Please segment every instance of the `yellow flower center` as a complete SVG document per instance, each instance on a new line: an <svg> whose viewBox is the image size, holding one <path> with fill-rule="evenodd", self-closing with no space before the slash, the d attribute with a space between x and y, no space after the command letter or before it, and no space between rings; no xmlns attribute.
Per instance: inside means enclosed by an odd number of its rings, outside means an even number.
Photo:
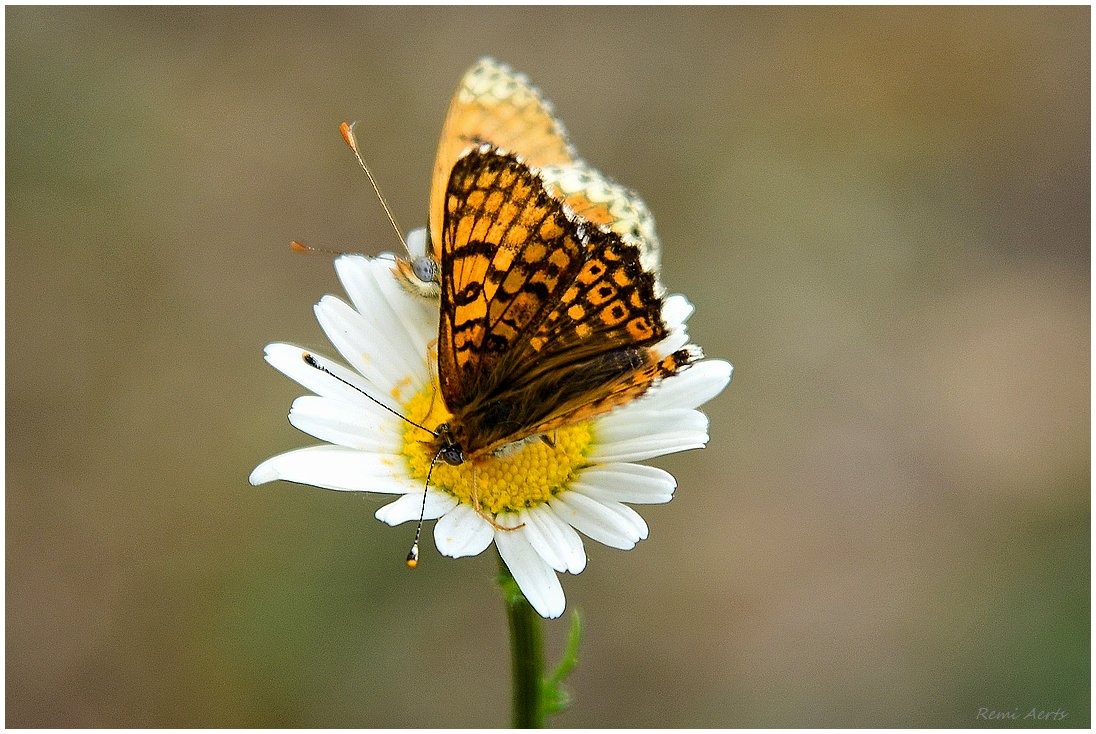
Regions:
<svg viewBox="0 0 1096 734"><path fill-rule="evenodd" d="M586 462L585 458L591 443L590 422L561 428L546 437L535 436L503 447L492 454L455 466L438 461L430 475L430 485L436 489L448 492L465 504L474 505L491 514L536 506L545 502L568 486ZM424 426L434 428L452 418L433 387L428 387L403 405L406 417ZM407 460L411 475L425 482L434 454L431 439L419 428L408 425L404 433L403 453Z"/></svg>

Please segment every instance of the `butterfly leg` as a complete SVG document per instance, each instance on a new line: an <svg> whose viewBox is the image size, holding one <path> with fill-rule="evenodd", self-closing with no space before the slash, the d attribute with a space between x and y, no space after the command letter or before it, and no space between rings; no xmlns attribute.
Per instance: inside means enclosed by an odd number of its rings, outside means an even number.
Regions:
<svg viewBox="0 0 1096 734"><path fill-rule="evenodd" d="M550 447L554 448L558 439L559 428L558 428L553 431L551 438L546 434L541 434L540 437L541 441Z"/></svg>

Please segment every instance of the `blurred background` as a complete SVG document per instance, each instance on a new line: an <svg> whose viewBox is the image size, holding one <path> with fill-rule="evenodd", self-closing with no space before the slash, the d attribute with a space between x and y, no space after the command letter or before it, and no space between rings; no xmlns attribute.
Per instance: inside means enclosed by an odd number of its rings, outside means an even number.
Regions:
<svg viewBox="0 0 1096 734"><path fill-rule="evenodd" d="M1066 711L1058 725L1089 725L1090 573L1089 8L561 8L129 9L7 8L7 310L6 697L8 726L497 726L509 722L508 636L491 554L453 562L427 549L418 572L403 568L410 528L390 529L372 519L381 498L246 482L250 469L270 455L314 442L285 420L299 388L263 363L262 346L277 339L328 351L310 308L324 293L341 293L329 257L292 255L288 240L375 254L398 246L365 178L337 133L338 122L356 119L365 155L404 227L425 223L429 171L443 117L457 80L477 57L489 53L528 73L555 104L581 154L612 177L640 191L655 214L664 246L663 281L697 304L690 332L707 353L735 363L734 383L710 405L710 448L654 461L679 478L676 500L644 511L652 536L627 554L589 542L589 569L563 579L570 610L582 610L587 633L562 726L982 726L979 711ZM562 650L567 620L546 623L550 660Z"/></svg>

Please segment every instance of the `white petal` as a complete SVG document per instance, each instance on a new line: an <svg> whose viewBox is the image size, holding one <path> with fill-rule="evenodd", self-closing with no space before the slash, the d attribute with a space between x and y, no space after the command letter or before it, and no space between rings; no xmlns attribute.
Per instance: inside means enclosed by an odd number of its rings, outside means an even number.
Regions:
<svg viewBox="0 0 1096 734"><path fill-rule="evenodd" d="M407 477L402 458L390 455L366 452L337 446L324 445L295 450L274 457L260 464L251 474L250 481L255 485L277 480L296 482L324 488L345 491L363 491L398 494L421 490L421 482Z"/></svg>
<svg viewBox="0 0 1096 734"><path fill-rule="evenodd" d="M384 330L403 354L402 358L421 365L425 355L426 343L437 337L438 315L437 304L414 295L399 284L394 273L394 260L386 258L367 259L359 256L347 256L336 259L335 265L341 281L355 308L374 330Z"/></svg>
<svg viewBox="0 0 1096 734"><path fill-rule="evenodd" d="M706 433L709 419L702 413L691 409L643 410L637 409L614 412L599 420L596 429L598 441L621 441L635 438L650 437L660 434L671 434L691 432Z"/></svg>
<svg viewBox="0 0 1096 734"><path fill-rule="evenodd" d="M641 504L656 504L669 502L672 498L677 482L672 475L662 469L644 465L624 463L616 463L590 467L583 470L572 486L581 489L582 493L597 500Z"/></svg>
<svg viewBox="0 0 1096 734"><path fill-rule="evenodd" d="M566 564L557 552L554 545L544 535L528 516L527 510L523 510L515 514L517 521L522 527L522 531L530 545L545 562L558 573L566 570Z"/></svg>
<svg viewBox="0 0 1096 734"><path fill-rule="evenodd" d="M438 338L439 311L437 301L412 294L398 280L399 276L392 273L393 263L377 262L373 275L378 289L384 296L384 300L391 305L393 318L398 319L409 336L408 345L415 353L420 364L425 359L426 345ZM383 271L378 267L383 265Z"/></svg>
<svg viewBox="0 0 1096 734"><path fill-rule="evenodd" d="M672 353L684 347L688 344L689 339L685 325L686 320L693 314L694 307L685 297L679 294L674 294L665 299L663 306L662 316L667 328L667 336L653 347L657 353L664 356Z"/></svg>
<svg viewBox="0 0 1096 734"><path fill-rule="evenodd" d="M582 539L576 531L567 523L558 517L549 505L546 504L534 509L532 513L534 523L539 524L545 535L552 538L560 554L566 561L566 570L571 573L578 574L586 568L587 558Z"/></svg>
<svg viewBox="0 0 1096 734"><path fill-rule="evenodd" d="M330 361L321 356L297 346L284 343L271 343L264 348L264 358L270 365L317 395L352 400L369 401L350 387L343 384L321 371L307 364L304 360L305 355L311 354L326 364ZM352 384L362 383L362 378L355 373L347 377Z"/></svg>
<svg viewBox="0 0 1096 734"><path fill-rule="evenodd" d="M425 376L425 348L421 357L408 353L400 343L409 341L406 332L396 324L379 322L356 311L350 306L334 296L324 296L314 308L316 317L328 338L347 362L356 370L374 384L386 390L399 386L410 377ZM385 402L394 408L392 399L386 396ZM412 390L418 389L420 385L414 384Z"/></svg>
<svg viewBox="0 0 1096 734"><path fill-rule="evenodd" d="M426 493L425 513L423 510L423 492L409 493L390 503L378 509L375 515L376 519L392 526L411 521L418 521L421 513L424 520L433 520L442 516L453 508L457 501L452 495L431 488Z"/></svg>
<svg viewBox="0 0 1096 734"><path fill-rule="evenodd" d="M652 349L660 356L667 356L686 346L689 341L689 337L684 327L669 328L668 335L655 345Z"/></svg>
<svg viewBox="0 0 1096 734"><path fill-rule="evenodd" d="M405 237L405 242L407 247L408 253L412 258L421 256L426 254L427 238L425 227L419 227L408 232Z"/></svg>
<svg viewBox="0 0 1096 734"><path fill-rule="evenodd" d="M372 277L372 271L374 259L359 255L344 255L335 259L334 265L341 284L353 303L361 310L363 306L376 300L378 294L374 290L375 281Z"/></svg>
<svg viewBox="0 0 1096 734"><path fill-rule="evenodd" d="M678 374L663 380L653 387L642 399L630 405L637 408L648 409L675 408L696 408L719 394L729 383L733 369L731 364L722 360L702 360L691 365ZM626 412L627 408L618 412Z"/></svg>
<svg viewBox="0 0 1096 734"><path fill-rule="evenodd" d="M707 434L687 433L689 434L665 434L647 440L639 439L615 443L598 444L589 457L591 461L602 462L635 462L689 450L703 448L708 440Z"/></svg>
<svg viewBox="0 0 1096 734"><path fill-rule="evenodd" d="M549 503L559 517L580 532L597 541L609 546L626 550L631 549L643 536L633 521L614 510L611 505L597 501L577 492L565 492L552 499Z"/></svg>
<svg viewBox="0 0 1096 734"><path fill-rule="evenodd" d="M602 501L602 505L619 516L623 521L631 526L638 539L642 540L647 538L649 533L648 525L641 515L632 508L618 502L608 501Z"/></svg>
<svg viewBox="0 0 1096 734"><path fill-rule="evenodd" d="M309 395L297 398L293 403L289 416L290 423L298 429L326 442L366 451L395 454L399 452L405 425L390 414L383 411L361 409L358 405L341 400Z"/></svg>
<svg viewBox="0 0 1096 734"><path fill-rule="evenodd" d="M443 555L455 558L478 555L489 546L493 538L493 527L469 505L459 504L438 520L434 530L435 548Z"/></svg>
<svg viewBox="0 0 1096 734"><path fill-rule="evenodd" d="M690 449L701 448L708 442L708 418L696 410L642 410L630 406L600 419L596 424L596 441L590 456L591 461L604 463L637 461Z"/></svg>
<svg viewBox="0 0 1096 734"><path fill-rule="evenodd" d="M580 573L586 566L586 556L581 539L572 527L557 518L551 508L545 505L519 512L519 520L525 524L525 532L530 544L553 569L560 572Z"/></svg>
<svg viewBox="0 0 1096 734"><path fill-rule="evenodd" d="M344 401L380 415L392 415L361 393L368 393L379 400L384 396L360 375L322 355L286 343L272 343L265 348L265 360L284 374L318 395ZM303 358L306 354L310 355L315 361L350 385L345 384L331 375L306 363Z"/></svg>
<svg viewBox="0 0 1096 734"><path fill-rule="evenodd" d="M375 306L382 296L377 290L377 282L374 276L374 270L379 267L388 271L395 263L384 258L370 258L359 255L346 255L335 258L334 265L341 284L357 310L364 313Z"/></svg>
<svg viewBox="0 0 1096 734"><path fill-rule="evenodd" d="M688 301L686 297L680 294L673 294L664 299L662 314L664 323L671 329L677 326L684 324L694 311L695 307Z"/></svg>
<svg viewBox="0 0 1096 734"><path fill-rule="evenodd" d="M541 616L548 618L557 618L564 612L566 602L562 587L554 571L531 546L525 534L525 527L517 530L495 530L495 542L501 556L528 601ZM519 522L514 514L501 514L496 518L499 524L510 527L516 526Z"/></svg>

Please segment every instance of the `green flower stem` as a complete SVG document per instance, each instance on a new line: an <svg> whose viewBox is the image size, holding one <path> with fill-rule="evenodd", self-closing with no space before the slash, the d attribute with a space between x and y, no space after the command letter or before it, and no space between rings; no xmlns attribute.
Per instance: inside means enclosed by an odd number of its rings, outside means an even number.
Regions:
<svg viewBox="0 0 1096 734"><path fill-rule="evenodd" d="M523 595L500 556L499 562L500 570L499 582L506 600L511 640L512 674L513 682L512 699L513 713L512 724L514 728L542 728L546 725L547 714L542 683L544 663L542 620Z"/></svg>

